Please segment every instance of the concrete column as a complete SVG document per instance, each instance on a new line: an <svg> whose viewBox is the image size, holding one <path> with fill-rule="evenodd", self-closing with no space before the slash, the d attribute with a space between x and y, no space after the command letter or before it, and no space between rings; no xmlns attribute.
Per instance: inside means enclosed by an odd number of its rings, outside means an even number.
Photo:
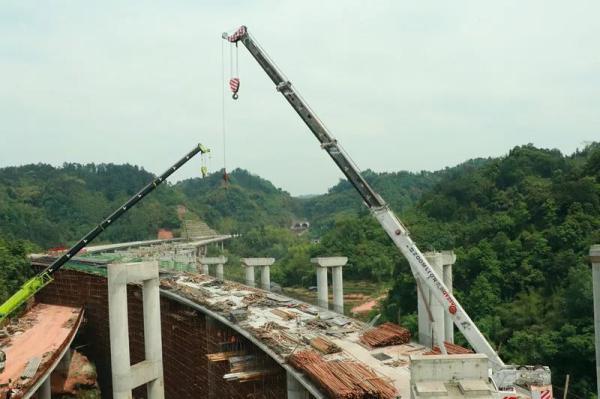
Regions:
<svg viewBox="0 0 600 399"><path fill-rule="evenodd" d="M442 352L445 348L443 344L445 332L444 324L445 316L445 311L443 306L434 296L429 288L423 283L421 287L422 296L421 300L425 300L426 304L420 306L420 309L429 304L429 312L422 312L418 315L419 327L419 341L422 345L431 346L432 343L439 346ZM443 255L439 252L426 252L424 255L436 274L442 279L443 273Z"/></svg>
<svg viewBox="0 0 600 399"><path fill-rule="evenodd" d="M317 278L318 306L323 308L328 309L328 297L327 274L327 269L332 267L332 274L334 311L343 314L343 280L342 267L347 264L348 258L346 257L319 257L311 259L311 262L316 264Z"/></svg>
<svg viewBox="0 0 600 399"><path fill-rule="evenodd" d="M147 385L148 399L164 399L164 389L162 355L158 261L123 264L108 264L108 286L109 320L113 399L132 399L132 389L142 385ZM143 282L143 307L145 350L146 359L134 365L130 364L127 305L127 283Z"/></svg>
<svg viewBox="0 0 600 399"><path fill-rule="evenodd" d="M273 258L241 258L242 264L246 269L246 284L253 287L255 286L254 277L254 268L256 267L260 268L261 272L261 288L265 290L270 291L270 266L274 263L275 259Z"/></svg>
<svg viewBox="0 0 600 399"><path fill-rule="evenodd" d="M118 264L108 265L108 289L110 340L111 356L111 367L113 387L113 395L114 399L131 399L131 390L127 389L128 385L127 380L129 377L130 363L128 325L127 294L127 271L122 268L111 266L121 266Z"/></svg>
<svg viewBox="0 0 600 399"><path fill-rule="evenodd" d="M69 374L68 373L71 362L72 354L72 349L68 348L59 363L57 367L56 371L63 373L65 375Z"/></svg>
<svg viewBox="0 0 600 399"><path fill-rule="evenodd" d="M598 396L600 399L600 245L593 245L590 249L590 260L592 264L593 293L594 313L595 344L596 358L596 364L597 384Z"/></svg>
<svg viewBox="0 0 600 399"><path fill-rule="evenodd" d="M287 386L287 399L308 399L309 397L308 392L296 378L293 374L288 371L286 376Z"/></svg>
<svg viewBox="0 0 600 399"><path fill-rule="evenodd" d="M216 336L215 329L216 331L216 323L214 319L206 314L205 319L205 326L206 348L206 353L213 353L217 351L217 350L214 346L212 338ZM207 359L207 388L206 399L215 399L215 375L214 371L213 362Z"/></svg>
<svg viewBox="0 0 600 399"><path fill-rule="evenodd" d="M49 375L39 388L37 392L37 398L40 399L51 399L51 379Z"/></svg>
<svg viewBox="0 0 600 399"><path fill-rule="evenodd" d="M255 276L254 267L252 266L244 266L245 268L245 284L251 287L255 287Z"/></svg>
<svg viewBox="0 0 600 399"><path fill-rule="evenodd" d="M430 321L430 317L428 305L429 297L429 291L419 278L417 282L417 290L418 334L418 342L422 345L429 347L433 345L432 334L432 326Z"/></svg>
<svg viewBox="0 0 600 399"><path fill-rule="evenodd" d="M145 362L149 362L153 371L159 375L159 378L150 379L147 384L148 399L153 399L164 398L163 366L162 359L162 346L161 323L159 282L158 269L155 278L143 280L143 312L144 328Z"/></svg>
<svg viewBox="0 0 600 399"><path fill-rule="evenodd" d="M327 268L317 267L317 294L318 292L317 302L318 306L325 309L328 309L328 289L327 272Z"/></svg>
<svg viewBox="0 0 600 399"><path fill-rule="evenodd" d="M266 265L261 268L261 288L264 290L270 291L270 265Z"/></svg>
<svg viewBox="0 0 600 399"><path fill-rule="evenodd" d="M216 265L217 269L216 278L222 280L223 278L223 265L227 262L227 258L223 256L216 257L201 257L200 262L203 266L203 274L210 275L209 270L209 265Z"/></svg>
<svg viewBox="0 0 600 399"><path fill-rule="evenodd" d="M344 303L343 292L343 281L342 266L332 267L332 278L333 300L333 308L335 312L343 314L344 312L344 308L343 301Z"/></svg>
<svg viewBox="0 0 600 399"><path fill-rule="evenodd" d="M452 273L453 265L456 261L456 256L453 251L442 251L443 259L443 281L451 294L453 291L453 280ZM446 342L454 343L454 324L450 315L446 310L444 317L444 327L445 331L444 338Z"/></svg>

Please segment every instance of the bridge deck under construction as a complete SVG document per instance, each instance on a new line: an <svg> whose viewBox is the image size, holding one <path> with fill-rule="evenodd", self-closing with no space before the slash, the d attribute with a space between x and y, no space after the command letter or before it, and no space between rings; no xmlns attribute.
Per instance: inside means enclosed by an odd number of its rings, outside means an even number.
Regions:
<svg viewBox="0 0 600 399"><path fill-rule="evenodd" d="M246 331L269 348L281 364L294 365L297 370L306 374L319 391L342 391L340 384L354 395L348 397L363 397L359 392L367 388L360 386L367 377L374 383L368 388L378 390L382 393L368 397L387 398L390 391L402 397L410 397L409 355L428 353L431 349L413 342L376 348L372 348L361 340L361 336L368 330L368 326L360 321L283 296L229 281L220 281L210 276L187 273L183 273L161 280L161 288L186 298L228 319L230 323ZM327 373L327 364L345 364L352 376L341 382L321 377L320 373ZM305 367L306 360L293 362L294 356L301 356L306 350L317 354L308 359L317 359L313 375ZM363 370L373 373L365 377Z"/></svg>
<svg viewBox="0 0 600 399"><path fill-rule="evenodd" d="M81 322L83 312L82 308L44 304L39 303L14 323L10 324L5 328L6 334L0 341L7 358L5 369L0 375L0 397L7 397L7 392L11 391L11 398L26 398L33 394L41 383L54 368L62 356L62 352L68 348Z"/></svg>

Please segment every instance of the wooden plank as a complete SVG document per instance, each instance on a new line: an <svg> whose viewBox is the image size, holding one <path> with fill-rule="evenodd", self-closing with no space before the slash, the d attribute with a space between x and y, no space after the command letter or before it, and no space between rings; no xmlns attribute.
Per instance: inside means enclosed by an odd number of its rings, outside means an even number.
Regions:
<svg viewBox="0 0 600 399"><path fill-rule="evenodd" d="M25 379L32 378L36 374L39 367L41 363L41 358L39 357L32 357L28 362L22 374L21 375L21 379Z"/></svg>

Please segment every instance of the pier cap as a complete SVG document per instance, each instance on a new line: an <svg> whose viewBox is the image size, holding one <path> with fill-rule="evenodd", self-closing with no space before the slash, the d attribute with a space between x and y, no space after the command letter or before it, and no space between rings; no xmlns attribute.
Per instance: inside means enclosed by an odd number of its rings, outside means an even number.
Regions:
<svg viewBox="0 0 600 399"><path fill-rule="evenodd" d="M348 258L346 257L316 257L318 258L313 258L312 257L311 262L316 264L320 267L335 267L344 266L347 264Z"/></svg>

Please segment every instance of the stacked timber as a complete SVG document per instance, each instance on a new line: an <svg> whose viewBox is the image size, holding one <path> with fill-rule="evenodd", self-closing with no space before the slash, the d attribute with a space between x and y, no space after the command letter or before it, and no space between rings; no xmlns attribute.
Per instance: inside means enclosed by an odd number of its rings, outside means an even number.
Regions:
<svg viewBox="0 0 600 399"><path fill-rule="evenodd" d="M444 342L444 345L446 349L446 351L448 355L464 354L470 354L474 352L471 350L458 345L453 344L449 342ZM428 352L424 353L424 355L438 355L443 354L438 346L434 346L432 350Z"/></svg>
<svg viewBox="0 0 600 399"><path fill-rule="evenodd" d="M409 330L396 324L387 322L377 327L367 331L359 338L361 342L371 347L381 347L395 345L400 345L408 343L410 341L411 335Z"/></svg>
<svg viewBox="0 0 600 399"><path fill-rule="evenodd" d="M278 373L278 370L274 369L262 369L260 370L252 370L234 373L229 373L224 375L223 378L227 381L247 382L254 381L259 381L270 375L274 375Z"/></svg>
<svg viewBox="0 0 600 399"><path fill-rule="evenodd" d="M280 317L285 320L294 320L297 316L297 314L293 312L279 308L276 308L271 310L272 313Z"/></svg>
<svg viewBox="0 0 600 399"><path fill-rule="evenodd" d="M279 370L268 368L260 367L258 360L255 355L244 355L240 356L233 356L229 357L230 372L224 375L223 378L227 381L247 382L261 380L267 376L277 374Z"/></svg>
<svg viewBox="0 0 600 399"><path fill-rule="evenodd" d="M376 375L374 372L363 365L354 361L346 360L340 360L326 361L319 355L316 352L308 350L295 353L289 357L289 363L297 369L303 372L315 383L327 391L330 397L336 399L391 399L396 398L396 393L395 389L392 385Z"/></svg>
<svg viewBox="0 0 600 399"><path fill-rule="evenodd" d="M244 352L240 351L231 351L229 352L222 352L207 354L206 356L209 362L217 362L226 361L231 357L244 355Z"/></svg>
<svg viewBox="0 0 600 399"><path fill-rule="evenodd" d="M328 339L324 337L319 336L310 340L310 345L316 349L320 352L324 354L332 354L336 353L341 352L341 348L337 345Z"/></svg>

